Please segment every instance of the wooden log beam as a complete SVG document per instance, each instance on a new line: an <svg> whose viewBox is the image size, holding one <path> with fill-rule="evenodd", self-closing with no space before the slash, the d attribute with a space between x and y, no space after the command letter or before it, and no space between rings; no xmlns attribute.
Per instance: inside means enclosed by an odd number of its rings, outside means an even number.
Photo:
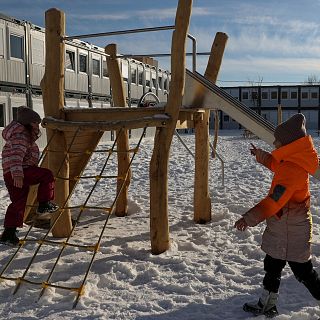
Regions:
<svg viewBox="0 0 320 320"><path fill-rule="evenodd" d="M172 118L172 123L166 127L157 128L155 137L153 154L151 159L150 168L150 222L151 244L151 250L153 254L159 254L167 250L170 246L169 235L168 212L168 169L169 153L175 128L179 115L179 110L182 103L185 81L185 63L186 41L192 7L192 0L179 0L176 14L175 27L172 38L171 57L171 75L170 90L168 98L168 102L165 108L165 112Z"/></svg>
<svg viewBox="0 0 320 320"><path fill-rule="evenodd" d="M165 115L161 115L161 117L146 117L139 119L126 120L110 121L100 121L94 122L86 121L70 121L58 120L51 118L43 118L43 126L47 128L56 129L64 131L76 131L79 127L81 131L105 131L118 130L122 128L127 130L130 129L135 129L147 127L162 127L167 125L170 121L170 117Z"/></svg>
<svg viewBox="0 0 320 320"><path fill-rule="evenodd" d="M128 209L128 190L131 178L131 170L129 167L130 160L129 149L129 143L128 130L124 129L120 130L117 130L117 149L122 152L118 152L118 176L126 176L126 181L125 179L124 185L121 191L120 190L122 186L123 181L119 179L117 183L117 193L120 192L118 199L116 206L115 212L116 216L123 216L127 215ZM126 99L124 91L124 85L117 57L117 48L115 44L110 44L105 47L105 52L110 56L107 56L107 63L112 91L112 98L114 103L117 107L124 108L126 107ZM126 174L128 170L128 174Z"/></svg>
<svg viewBox="0 0 320 320"><path fill-rule="evenodd" d="M166 115L165 108L163 107L149 107L145 108L71 108L66 108L63 110L65 121L80 121L89 122L104 121L135 120L146 117L161 117L161 115ZM193 114L198 112L202 112L202 109L189 107L185 108L181 107L179 114L179 120L185 121L186 120L193 120Z"/></svg>
<svg viewBox="0 0 320 320"><path fill-rule="evenodd" d="M46 48L45 69L45 73L41 83L45 116L50 116L59 119L63 119L64 95L64 78L65 56L65 46L61 39L65 34L65 15L62 11L53 8L46 11L45 18L45 44ZM69 168L68 157L65 157L66 146L64 133L60 131L55 133L51 129L47 129L47 136L49 139L54 133L54 137L51 141L51 148L62 152L52 154L48 152L48 166L52 171L55 176L59 175L60 177L69 178ZM62 214L52 230L53 236L58 237L66 237L70 235L72 227L70 210L63 210ZM55 201L60 207L64 205L69 193L69 184L68 180L57 179L55 186ZM60 212L59 210L52 218L52 222Z"/></svg>
<svg viewBox="0 0 320 320"><path fill-rule="evenodd" d="M209 126L210 110L206 110L200 119L198 115L194 122L195 128L195 173L194 196L194 221L197 223L205 223L211 221L211 199L209 193L209 158L210 154L209 145ZM228 37L225 33L218 32L215 37L211 50L211 52L204 76L212 82L215 83L217 79L221 64L224 51ZM205 95L201 88L198 88L197 99L197 103L195 105L201 106Z"/></svg>

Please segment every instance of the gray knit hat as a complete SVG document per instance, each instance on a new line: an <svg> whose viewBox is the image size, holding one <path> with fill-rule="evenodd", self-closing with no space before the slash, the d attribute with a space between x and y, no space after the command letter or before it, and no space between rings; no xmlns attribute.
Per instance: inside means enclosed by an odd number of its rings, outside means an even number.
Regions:
<svg viewBox="0 0 320 320"><path fill-rule="evenodd" d="M32 123L33 122L41 123L41 118L37 112L36 112L30 108L24 106L20 106L17 111L17 121L23 125L27 125Z"/></svg>
<svg viewBox="0 0 320 320"><path fill-rule="evenodd" d="M307 135L305 126L306 120L304 115L300 113L297 113L284 122L277 126L275 130L274 135L275 139L279 141L282 145L286 145L290 143Z"/></svg>

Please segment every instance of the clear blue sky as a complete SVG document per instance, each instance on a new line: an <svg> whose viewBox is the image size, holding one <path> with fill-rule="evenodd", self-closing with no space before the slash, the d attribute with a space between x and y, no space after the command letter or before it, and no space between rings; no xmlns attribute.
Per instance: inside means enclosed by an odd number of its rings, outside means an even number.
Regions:
<svg viewBox="0 0 320 320"><path fill-rule="evenodd" d="M225 86L234 84L225 81L239 80L243 81L282 82L304 82L312 73L320 79L320 0L271 0L267 1L257 0L194 0L190 28L189 32L197 39L199 52L210 51L213 39L218 31L227 33L229 37L219 77L219 84ZM48 9L54 7L61 9L66 13L67 34L70 35L169 25L174 24L174 20L177 0L136 0L56 0L1 0L0 12L14 17L30 21L37 25L44 26L44 12ZM171 31L147 33L131 36L106 37L98 39L86 39L88 41L104 47L107 43L117 43L120 53L140 54L151 53L164 53L169 52L171 43ZM207 57L198 57L197 70L203 73L207 63ZM159 59L161 65L165 67L169 65L169 59ZM190 43L187 51L191 51Z"/></svg>

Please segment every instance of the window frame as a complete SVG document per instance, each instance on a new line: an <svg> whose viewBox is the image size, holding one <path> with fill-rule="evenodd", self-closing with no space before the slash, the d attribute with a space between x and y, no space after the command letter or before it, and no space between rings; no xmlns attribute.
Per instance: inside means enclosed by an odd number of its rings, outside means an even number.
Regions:
<svg viewBox="0 0 320 320"><path fill-rule="evenodd" d="M87 76L88 72L88 54L83 52L79 52L78 57L78 70L79 74L86 74ZM85 66L86 71L82 71L81 68L81 57L84 57L85 59Z"/></svg>
<svg viewBox="0 0 320 320"><path fill-rule="evenodd" d="M163 90L163 74L161 73L162 74L158 74L158 88L159 90Z"/></svg>
<svg viewBox="0 0 320 320"><path fill-rule="evenodd" d="M66 48L65 55L65 70L67 70L71 72L76 72L76 63L75 59L76 57L76 53L75 51L68 48ZM68 64L67 66L67 64L69 60L70 60L70 64ZM69 65L70 65L74 68L70 68ZM70 58L71 56L71 59L67 59L68 58ZM73 67L72 65L73 64Z"/></svg>
<svg viewBox="0 0 320 320"><path fill-rule="evenodd" d="M100 79L101 75L101 59L97 57L92 57L91 62L92 60L92 76L99 77ZM98 62L99 72L99 74L93 73L95 72L95 68L94 61Z"/></svg>
<svg viewBox="0 0 320 320"><path fill-rule="evenodd" d="M278 98L278 91L271 91L270 94L270 100L277 100Z"/></svg>
<svg viewBox="0 0 320 320"><path fill-rule="evenodd" d="M144 70L143 66L140 65L139 64L137 69L138 71L138 85L143 86L144 86Z"/></svg>
<svg viewBox="0 0 320 320"><path fill-rule="evenodd" d="M2 37L0 36L0 59L5 59L6 51L6 43L5 38L6 38L5 34L5 30L4 26L0 26L0 33L2 36Z"/></svg>
<svg viewBox="0 0 320 320"><path fill-rule="evenodd" d="M138 70L137 65L133 64L131 64L130 67L130 77L131 83L137 85L138 81L137 80Z"/></svg>
<svg viewBox="0 0 320 320"><path fill-rule="evenodd" d="M24 35L17 32L13 31L10 30L9 35L9 54L10 60L17 61L24 61L25 59L25 37ZM22 53L22 58L18 57L12 56L12 37L14 37L18 38L22 40L22 47L21 45Z"/></svg>
<svg viewBox="0 0 320 320"><path fill-rule="evenodd" d="M318 92L314 91L311 91L310 94L311 94L310 99L318 99ZM316 95L314 98L314 93Z"/></svg>
<svg viewBox="0 0 320 320"><path fill-rule="evenodd" d="M6 126L6 103L2 102L0 102L0 127L3 128ZM2 113L2 118L1 116ZM2 123L1 121L2 119Z"/></svg>
<svg viewBox="0 0 320 320"><path fill-rule="evenodd" d="M109 72L108 68L107 61L106 57L102 57L102 77L106 79L107 78L109 78Z"/></svg>
<svg viewBox="0 0 320 320"><path fill-rule="evenodd" d="M122 60L121 65L121 75L124 82L128 82L129 74L129 62L126 60Z"/></svg>
<svg viewBox="0 0 320 320"><path fill-rule="evenodd" d="M242 91L241 96L242 96L242 100L249 100L249 91Z"/></svg>
<svg viewBox="0 0 320 320"><path fill-rule="evenodd" d="M151 69L147 67L145 69L145 86L149 88L151 88Z"/></svg>
<svg viewBox="0 0 320 320"><path fill-rule="evenodd" d="M281 91L281 99L286 100L287 100L289 96L288 93L290 93L286 90L287 91Z"/></svg>
<svg viewBox="0 0 320 320"><path fill-rule="evenodd" d="M297 100L298 98L298 92L296 91L290 91L290 99L293 100ZM292 96L295 95L295 97Z"/></svg>

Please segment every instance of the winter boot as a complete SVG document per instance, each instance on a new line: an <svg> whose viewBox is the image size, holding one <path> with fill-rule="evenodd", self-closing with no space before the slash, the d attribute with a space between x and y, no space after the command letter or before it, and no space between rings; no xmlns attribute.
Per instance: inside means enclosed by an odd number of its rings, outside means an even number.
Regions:
<svg viewBox="0 0 320 320"><path fill-rule="evenodd" d="M245 303L243 307L243 310L247 312L251 313L257 316L260 315L264 315L268 318L270 318L274 317L278 315L278 313L276 305L278 297L278 293L270 292L264 289L259 300L257 303Z"/></svg>
<svg viewBox="0 0 320 320"><path fill-rule="evenodd" d="M40 202L37 211L37 218L40 219L50 219L53 213L57 211L59 208L60 207L56 204L50 201L46 201L48 202Z"/></svg>
<svg viewBox="0 0 320 320"><path fill-rule="evenodd" d="M1 236L0 241L1 242L5 244L11 245L13 246L17 246L19 243L19 237L18 239L16 232L17 234L16 227L6 227Z"/></svg>

